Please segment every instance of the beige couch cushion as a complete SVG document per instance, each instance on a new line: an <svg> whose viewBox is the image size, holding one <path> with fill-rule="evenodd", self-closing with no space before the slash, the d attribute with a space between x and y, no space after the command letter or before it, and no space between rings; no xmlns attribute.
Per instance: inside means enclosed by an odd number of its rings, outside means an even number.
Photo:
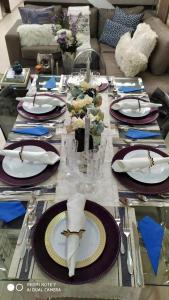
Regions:
<svg viewBox="0 0 169 300"><path fill-rule="evenodd" d="M111 75L119 77L124 77L124 74L123 73L118 66L116 62L115 57L113 53L104 53L106 52L102 53L102 56L105 63L106 71L106 75Z"/></svg>
<svg viewBox="0 0 169 300"><path fill-rule="evenodd" d="M107 19L111 19L113 17L115 9L99 9L99 16L98 33L99 38L103 30L105 23ZM142 12L143 12L144 8L144 6L135 6L137 7L125 8L123 9L126 13L131 14L138 14Z"/></svg>
<svg viewBox="0 0 169 300"><path fill-rule="evenodd" d="M115 52L115 48L111 47L108 45L101 43L100 44L100 52L103 53L114 53Z"/></svg>
<svg viewBox="0 0 169 300"><path fill-rule="evenodd" d="M155 31L157 34L158 35L157 44L154 51L153 52L150 59L150 69L153 74L158 75L165 73L168 68L169 64L169 29L159 18L153 17L151 17L147 19L144 21L148 24L149 24L153 31Z"/></svg>
<svg viewBox="0 0 169 300"><path fill-rule="evenodd" d="M27 47L23 47L21 48L22 56L25 59L35 59L37 58L37 54L40 53L44 53L46 54L53 53L51 54L60 53L59 48L58 50L57 45L53 46L53 45L49 46L37 46Z"/></svg>
<svg viewBox="0 0 169 300"><path fill-rule="evenodd" d="M51 45L49 46L41 46L23 47L21 48L22 56L23 58L28 59L36 59L38 53L50 53L54 54L58 53L59 55L60 51L57 45ZM91 47L99 53L100 51L98 40L94 38L92 38L91 41Z"/></svg>

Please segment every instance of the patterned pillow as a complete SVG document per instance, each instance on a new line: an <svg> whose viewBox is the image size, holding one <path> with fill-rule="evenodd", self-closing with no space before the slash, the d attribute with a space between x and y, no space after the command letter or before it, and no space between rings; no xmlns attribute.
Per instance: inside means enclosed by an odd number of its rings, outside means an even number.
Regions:
<svg viewBox="0 0 169 300"><path fill-rule="evenodd" d="M134 29L125 26L116 22L114 22L108 19L105 24L103 31L100 38L100 42L107 44L115 48L121 36L127 32L132 32L133 30Z"/></svg>
<svg viewBox="0 0 169 300"><path fill-rule="evenodd" d="M48 7L37 9L29 7L19 7L19 9L23 24L48 24L55 23L55 10L54 6L49 6L51 7Z"/></svg>
<svg viewBox="0 0 169 300"><path fill-rule="evenodd" d="M126 26L134 29L135 30L137 26L140 22L143 16L143 13L139 14L127 14L121 9L117 7L116 7L114 16L110 19L114 22L116 22Z"/></svg>

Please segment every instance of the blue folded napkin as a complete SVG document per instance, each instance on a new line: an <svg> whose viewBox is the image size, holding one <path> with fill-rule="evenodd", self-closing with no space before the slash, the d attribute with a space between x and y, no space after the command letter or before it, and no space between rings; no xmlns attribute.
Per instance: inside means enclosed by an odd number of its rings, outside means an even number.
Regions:
<svg viewBox="0 0 169 300"><path fill-rule="evenodd" d="M30 135L41 136L45 134L48 134L49 133L49 129L45 127L41 126L33 127L30 126L28 129L28 127L26 128L22 127L24 128L13 128L12 131L13 132L20 134L26 134Z"/></svg>
<svg viewBox="0 0 169 300"><path fill-rule="evenodd" d="M132 86L122 86L118 88L119 92L128 93L132 92L136 92L144 90L143 88L136 88Z"/></svg>
<svg viewBox="0 0 169 300"><path fill-rule="evenodd" d="M164 229L161 225L156 222L151 218L147 216L146 215L143 219L138 222L138 228L140 232L149 256L155 274L157 274L158 267L160 256L162 245L164 233Z"/></svg>
<svg viewBox="0 0 169 300"><path fill-rule="evenodd" d="M126 137L133 139L138 139L151 138L161 136L161 134L157 132L146 131L134 129L129 129L125 134Z"/></svg>
<svg viewBox="0 0 169 300"><path fill-rule="evenodd" d="M49 79L46 83L44 87L49 90L50 90L56 87L56 81L54 77L53 77Z"/></svg>
<svg viewBox="0 0 169 300"><path fill-rule="evenodd" d="M1 220L7 223L25 214L26 210L22 203L18 201L5 202L1 201L3 202L0 202L0 220Z"/></svg>

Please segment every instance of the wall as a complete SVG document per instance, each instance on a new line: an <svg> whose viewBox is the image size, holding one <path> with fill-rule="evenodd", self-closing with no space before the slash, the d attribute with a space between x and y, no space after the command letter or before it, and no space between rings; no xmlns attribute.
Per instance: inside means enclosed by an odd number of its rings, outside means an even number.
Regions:
<svg viewBox="0 0 169 300"><path fill-rule="evenodd" d="M23 1L20 0L9 0L11 11L19 4Z"/></svg>

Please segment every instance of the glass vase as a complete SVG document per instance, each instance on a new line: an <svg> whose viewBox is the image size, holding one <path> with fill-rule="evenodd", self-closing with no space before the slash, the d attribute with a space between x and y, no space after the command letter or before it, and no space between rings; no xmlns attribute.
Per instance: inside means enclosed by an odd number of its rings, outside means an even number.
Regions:
<svg viewBox="0 0 169 300"><path fill-rule="evenodd" d="M75 52L71 53L72 52L62 52L62 59L64 71L64 74L71 74L73 69L73 65L76 54Z"/></svg>

